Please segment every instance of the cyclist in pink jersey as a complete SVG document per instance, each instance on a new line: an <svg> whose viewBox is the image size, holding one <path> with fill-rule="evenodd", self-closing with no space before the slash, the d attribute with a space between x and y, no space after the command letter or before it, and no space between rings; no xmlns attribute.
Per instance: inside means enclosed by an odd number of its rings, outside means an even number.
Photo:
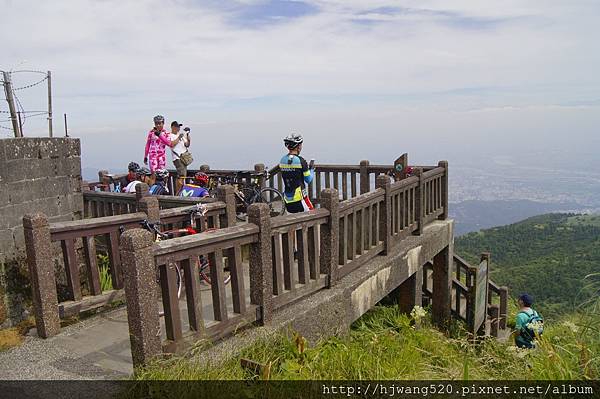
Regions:
<svg viewBox="0 0 600 399"><path fill-rule="evenodd" d="M153 172L157 170L166 168L166 147L173 147L183 138L181 133L176 139L172 140L169 138L169 134L164 128L164 116L158 115L154 117L155 127L149 131L145 148L144 163L149 165L150 170Z"/></svg>

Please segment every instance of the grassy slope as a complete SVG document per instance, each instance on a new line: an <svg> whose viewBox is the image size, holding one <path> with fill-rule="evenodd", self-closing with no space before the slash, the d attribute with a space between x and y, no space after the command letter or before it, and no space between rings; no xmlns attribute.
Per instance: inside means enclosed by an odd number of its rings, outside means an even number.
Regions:
<svg viewBox="0 0 600 399"><path fill-rule="evenodd" d="M469 260L475 261L478 253L489 250L492 254L492 277L497 283L508 286L513 294L527 291L534 295L542 312L552 317L573 311L576 306L596 293L592 290L584 288L585 282L582 278L588 274L600 272L600 227L597 216L575 216L563 214L550 214L531 218L515 224L484 230L478 233L471 233L456 239L455 251Z"/></svg>
<svg viewBox="0 0 600 399"><path fill-rule="evenodd" d="M492 339L485 340L481 345L470 345L459 328L449 337L429 326L428 315L417 329L410 317L400 314L397 307L377 307L357 321L348 337L334 337L310 347L301 345L302 338L281 336L276 342L261 342L244 351L242 357L251 359L265 365L270 363L270 379L339 379L356 380L371 379L408 380L437 379L572 379L598 378L600 374L600 319L599 313L573 316L560 323L549 325L540 343L540 348L534 351L520 350ZM181 358L158 361L137 375L137 380L257 379L262 377L241 367L239 358L234 358L221 365L208 365ZM188 392L189 387L182 385L179 392L170 392L174 397Z"/></svg>

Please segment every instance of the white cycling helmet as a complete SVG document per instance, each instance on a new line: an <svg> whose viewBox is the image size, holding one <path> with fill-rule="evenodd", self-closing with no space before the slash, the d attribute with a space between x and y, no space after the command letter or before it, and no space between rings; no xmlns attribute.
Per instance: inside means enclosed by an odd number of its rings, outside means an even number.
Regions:
<svg viewBox="0 0 600 399"><path fill-rule="evenodd" d="M285 146L289 149L293 149L297 147L301 144L303 143L303 137L299 134L296 133L292 133L284 138L284 142Z"/></svg>

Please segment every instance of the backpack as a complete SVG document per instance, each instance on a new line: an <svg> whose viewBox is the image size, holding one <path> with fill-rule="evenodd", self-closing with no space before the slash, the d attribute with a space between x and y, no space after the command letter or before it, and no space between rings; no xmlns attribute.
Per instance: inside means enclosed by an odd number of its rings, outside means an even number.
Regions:
<svg viewBox="0 0 600 399"><path fill-rule="evenodd" d="M518 312L524 314L528 316L528 319L524 327L520 330L520 335L526 342L530 343L534 340L536 336L541 336L543 333L543 324L544 322L542 317L533 309L531 314L524 311ZM536 331L528 326L533 323L537 324Z"/></svg>

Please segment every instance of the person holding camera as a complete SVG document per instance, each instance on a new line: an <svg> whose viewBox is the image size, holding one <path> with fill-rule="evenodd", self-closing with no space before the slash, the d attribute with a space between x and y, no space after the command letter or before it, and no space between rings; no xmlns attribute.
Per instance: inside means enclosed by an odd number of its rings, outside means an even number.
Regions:
<svg viewBox="0 0 600 399"><path fill-rule="evenodd" d="M175 193L179 192L181 188L185 185L185 179L187 175L187 167L193 160L188 149L191 143L190 134L190 128L185 126L182 139L177 142L177 144L171 147L173 163L176 169L177 173L176 188ZM174 141L179 137L182 124L181 124L176 121L171 122L171 132L169 136L172 141Z"/></svg>
<svg viewBox="0 0 600 399"><path fill-rule="evenodd" d="M157 170L166 168L166 154L165 150L168 145L171 148L179 143L183 138L183 134L179 134L176 138L172 140L164 128L164 117L160 115L154 116L154 128L148 132L144 158L144 164L149 165L150 170L153 174Z"/></svg>

